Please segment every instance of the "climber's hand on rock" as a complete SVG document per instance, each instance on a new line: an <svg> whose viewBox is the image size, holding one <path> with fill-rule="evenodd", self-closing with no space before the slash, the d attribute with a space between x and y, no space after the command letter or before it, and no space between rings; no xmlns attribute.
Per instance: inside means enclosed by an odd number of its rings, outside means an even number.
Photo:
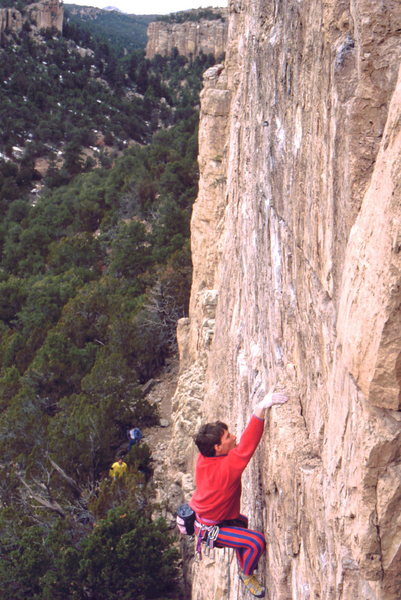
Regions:
<svg viewBox="0 0 401 600"><path fill-rule="evenodd" d="M270 396L270 394L267 395L267 399L266 401L268 402L267 407L268 408L276 405L277 406L284 404L288 401L288 397L286 394L282 393L272 393Z"/></svg>
<svg viewBox="0 0 401 600"><path fill-rule="evenodd" d="M261 410L269 408L276 405L282 405L288 401L288 396L282 393L270 392L265 395L263 399L255 405L255 410Z"/></svg>

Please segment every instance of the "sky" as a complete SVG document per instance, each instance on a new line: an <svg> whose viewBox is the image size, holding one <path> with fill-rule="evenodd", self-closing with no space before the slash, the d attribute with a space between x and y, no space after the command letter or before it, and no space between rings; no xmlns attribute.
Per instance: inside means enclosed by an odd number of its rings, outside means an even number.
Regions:
<svg viewBox="0 0 401 600"><path fill-rule="evenodd" d="M84 6L92 6L100 8L113 7L117 8L126 13L131 14L165 14L194 8L215 6L216 7L227 7L229 0L69 0L64 3L69 3Z"/></svg>

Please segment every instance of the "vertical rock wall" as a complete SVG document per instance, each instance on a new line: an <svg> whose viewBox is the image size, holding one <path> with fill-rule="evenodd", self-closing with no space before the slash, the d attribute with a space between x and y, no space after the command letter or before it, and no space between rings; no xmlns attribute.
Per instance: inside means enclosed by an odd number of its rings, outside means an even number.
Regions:
<svg viewBox="0 0 401 600"><path fill-rule="evenodd" d="M30 4L21 12L13 8L8 8L0 9L0 42L4 42L8 34L12 32L19 34L27 22L35 34L42 29L55 28L60 32L62 31L64 10L63 6L59 0L43 0L39 2Z"/></svg>
<svg viewBox="0 0 401 600"><path fill-rule="evenodd" d="M201 52L204 54L211 54L217 57L221 56L225 51L227 36L227 20L225 12L221 9L221 19L201 19L197 21L188 21L181 23L171 23L156 21L149 24L147 33L148 39L146 50L146 58L151 59L157 54L163 56L167 56L172 53L174 48L177 48L179 54L188 57L197 57Z"/></svg>
<svg viewBox="0 0 401 600"><path fill-rule="evenodd" d="M175 482L189 495L194 454L191 436L201 421L223 417L239 435L251 413L250 393L258 377L291 393L288 405L271 411L264 438L244 477L243 508L253 526L263 528L268 538L268 552L259 569L272 599L397 600L401 597L401 147L401 4L395 0L231 0L226 64L207 71L202 98L200 138L200 188L192 219L192 243L194 274L189 320L180 322L181 376L174 401L175 419L170 467L175 470ZM246 598L238 588L235 561L222 551L193 568L193 600Z"/></svg>

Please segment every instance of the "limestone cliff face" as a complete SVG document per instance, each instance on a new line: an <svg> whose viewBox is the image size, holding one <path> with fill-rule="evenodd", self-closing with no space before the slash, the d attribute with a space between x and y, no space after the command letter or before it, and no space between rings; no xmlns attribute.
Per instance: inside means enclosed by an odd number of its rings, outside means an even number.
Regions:
<svg viewBox="0 0 401 600"><path fill-rule="evenodd" d="M146 50L146 58L151 59L157 54L164 56L170 55L175 47L178 49L179 54L188 57L192 56L195 57L201 53L208 54L210 53L217 57L221 56L225 51L227 36L227 21L225 13L222 11L222 20L212 20L202 19L198 21L189 21L181 23L171 23L156 21L149 24L148 29L148 40Z"/></svg>
<svg viewBox="0 0 401 600"><path fill-rule="evenodd" d="M195 450L190 437L201 421L222 418L240 435L252 411L252 390L259 380L290 392L289 404L271 411L262 442L243 478L243 511L250 516L251 526L265 530L269 550L258 571L268 586L270 599L397 600L401 597L401 192L401 6L398 1L354 0L271 0L231 0L226 64L207 71L202 95L200 138L200 187L192 218L193 284L189 319L179 322L181 375L174 401L174 436L169 459L176 487L188 498ZM218 550L215 557L193 566L193 600L247 597L238 589L235 560Z"/></svg>
<svg viewBox="0 0 401 600"><path fill-rule="evenodd" d="M6 8L0 9L0 41L3 42L9 33L15 32L16 34L20 33L25 24L29 24L34 33L39 32L41 29L54 28L61 32L62 30L64 9L59 0L42 0L39 2L30 4L21 12L12 8Z"/></svg>

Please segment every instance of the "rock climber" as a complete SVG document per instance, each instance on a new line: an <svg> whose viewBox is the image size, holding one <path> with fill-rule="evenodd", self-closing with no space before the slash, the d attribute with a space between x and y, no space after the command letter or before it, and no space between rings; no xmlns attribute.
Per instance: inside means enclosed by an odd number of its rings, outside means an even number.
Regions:
<svg viewBox="0 0 401 600"><path fill-rule="evenodd" d="M112 465L109 472L110 477L111 477L115 480L122 477L126 473L127 469L127 464L123 461L122 457L118 457L117 459Z"/></svg>
<svg viewBox="0 0 401 600"><path fill-rule="evenodd" d="M285 403L288 399L285 394L269 392L255 406L253 414L238 444L235 436L228 429L227 425L219 421L202 425L194 440L200 452L197 459L195 474L196 489L189 503L196 514L195 532L198 537L206 538L213 526L218 526L218 534L213 544L218 547L230 547L236 550L239 567L239 576L246 588L256 597L264 597L265 589L259 582L253 573L264 550L266 543L264 535L260 532L248 529L248 518L240 514L241 476L257 447L263 434L266 409Z"/></svg>

